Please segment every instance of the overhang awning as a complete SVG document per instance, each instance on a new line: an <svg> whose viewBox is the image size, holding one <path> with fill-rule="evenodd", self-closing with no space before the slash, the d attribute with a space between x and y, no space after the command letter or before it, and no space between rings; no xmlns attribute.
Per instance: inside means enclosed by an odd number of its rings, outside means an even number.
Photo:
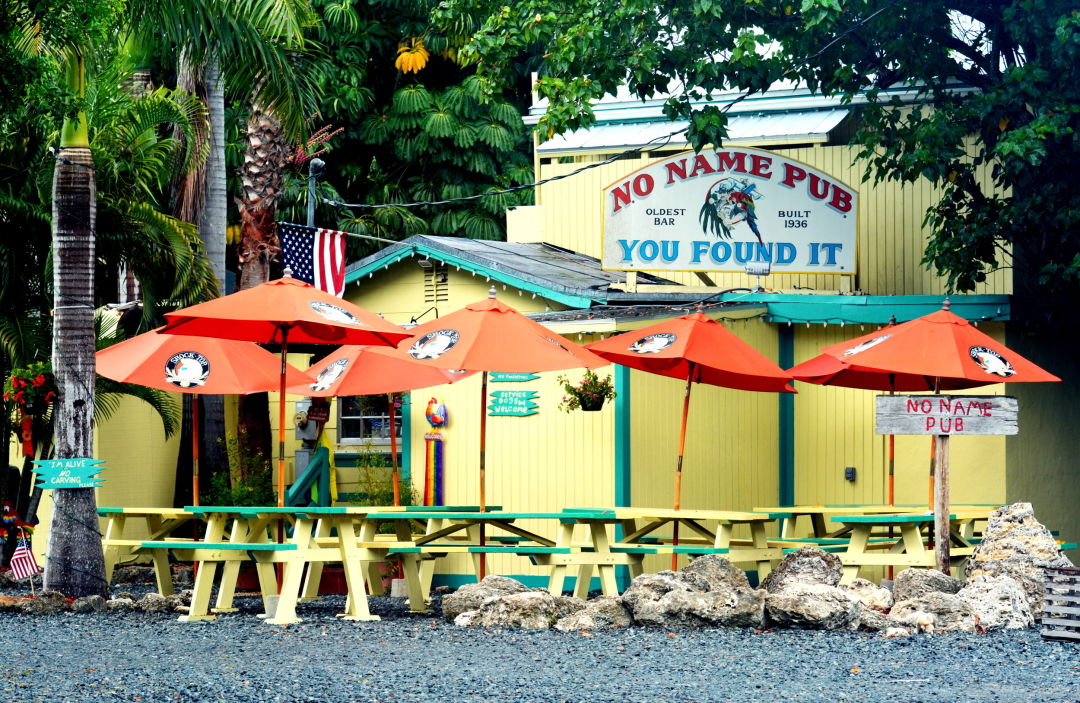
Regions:
<svg viewBox="0 0 1080 703"><path fill-rule="evenodd" d="M731 115L728 122L728 137L724 144L731 145L749 142L767 142L771 144L822 143L830 140L830 132L838 126L849 113L847 108L811 111L778 113L750 113ZM538 145L538 154L543 155L562 153L648 146L658 148L665 146L664 137L688 126L687 121L652 121L648 122L602 124L553 137ZM684 132L672 137L671 145L687 145Z"/></svg>

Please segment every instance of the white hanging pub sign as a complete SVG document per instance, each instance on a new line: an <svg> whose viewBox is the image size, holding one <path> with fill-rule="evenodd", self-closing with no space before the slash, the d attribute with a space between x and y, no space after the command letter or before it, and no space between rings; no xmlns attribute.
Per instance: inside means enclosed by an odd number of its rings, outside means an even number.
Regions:
<svg viewBox="0 0 1080 703"><path fill-rule="evenodd" d="M604 246L602 268L612 270L634 270L744 272L749 263L770 262L772 273L822 273L851 275L855 274L858 194L855 189L806 164L766 151L747 148L726 148L682 153L654 162L604 188Z"/></svg>

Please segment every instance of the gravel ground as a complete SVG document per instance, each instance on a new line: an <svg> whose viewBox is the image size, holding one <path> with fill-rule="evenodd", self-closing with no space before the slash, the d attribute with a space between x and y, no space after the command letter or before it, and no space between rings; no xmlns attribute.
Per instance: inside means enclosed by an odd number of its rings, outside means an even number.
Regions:
<svg viewBox="0 0 1080 703"><path fill-rule="evenodd" d="M302 604L299 613L306 621L286 628L262 624L254 615L261 607L257 597L237 597L239 612L204 623L180 623L174 614L65 614L49 617L0 614L0 628L9 643L0 665L0 686L7 701L228 701L232 702L459 701L849 701L994 701L998 702L1080 701L1080 645L1043 641L1036 630L1002 632L983 635L943 634L891 639L864 633L723 630L671 632L633 628L612 632L580 633L475 630L455 627L434 616L408 614L403 599L371 598L372 610L385 619L371 623L345 622L333 617L343 606L343 596L329 596L317 603ZM147 588L120 587L140 596Z"/></svg>

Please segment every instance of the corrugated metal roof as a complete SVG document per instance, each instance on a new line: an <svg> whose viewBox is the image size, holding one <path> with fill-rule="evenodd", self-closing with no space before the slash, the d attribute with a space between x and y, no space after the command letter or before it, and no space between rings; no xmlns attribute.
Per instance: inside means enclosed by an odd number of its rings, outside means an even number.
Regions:
<svg viewBox="0 0 1080 703"><path fill-rule="evenodd" d="M818 143L828 141L830 132L850 113L846 108L804 112L741 114L729 116L727 146L749 141L768 141L772 143ZM599 124L590 128L555 136L539 145L538 153L543 154L644 146L664 146L663 137L689 126L687 121L654 121L648 122ZM672 138L671 145L686 145L685 132Z"/></svg>

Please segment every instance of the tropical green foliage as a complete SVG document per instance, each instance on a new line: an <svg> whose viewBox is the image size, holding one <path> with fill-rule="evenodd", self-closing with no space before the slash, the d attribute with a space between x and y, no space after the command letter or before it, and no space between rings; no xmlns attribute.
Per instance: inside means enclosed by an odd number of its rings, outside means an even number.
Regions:
<svg viewBox="0 0 1080 703"><path fill-rule="evenodd" d="M465 37L461 30L444 31L430 25L431 2L403 0L365 4L339 0L316 0L315 7L323 23L313 31L314 41L323 47L332 68L322 74L316 127L325 124L346 128L333 142L333 151L323 156L336 201L355 203L385 204L443 200L471 196L530 182L532 174L528 137L520 116L523 104L511 104L516 89L485 95L470 63L460 61L457 49ZM527 190L509 195L486 197L462 204L403 208L353 209L320 208L319 221L332 220L348 231L398 239L416 233L495 239L505 237L504 214L506 206L531 202L532 194ZM302 221L306 192L302 184L288 185L281 217ZM415 53L407 66L398 59L422 43L424 54Z"/></svg>
<svg viewBox="0 0 1080 703"><path fill-rule="evenodd" d="M487 91L500 91L517 79L512 69L519 56L539 46L544 56L536 91L552 103L539 128L545 136L594 123L590 103L623 85L641 97L671 93L665 109L668 117L690 119L689 141L698 148L726 137L726 116L720 107L701 103L731 90L758 94L781 81L800 82L819 93L861 106L858 135L869 178L933 182L941 196L925 215L934 232L924 260L945 275L951 288L969 291L997 267L1015 266L1020 305L1032 303L1036 288L1042 305L1055 299L1069 302L1057 311L1076 310L1076 294L1080 287L1080 196L1072 172L1080 150L1080 8L1071 0L1020 0L903 2L899 0L756 0L699 0L602 2L598 0L526 0L508 5L480 0L446 0L439 13L445 23L485 13L486 19L461 53L477 63ZM914 91L921 106L906 110L894 96L901 87ZM986 166L990 179L976 175Z"/></svg>

